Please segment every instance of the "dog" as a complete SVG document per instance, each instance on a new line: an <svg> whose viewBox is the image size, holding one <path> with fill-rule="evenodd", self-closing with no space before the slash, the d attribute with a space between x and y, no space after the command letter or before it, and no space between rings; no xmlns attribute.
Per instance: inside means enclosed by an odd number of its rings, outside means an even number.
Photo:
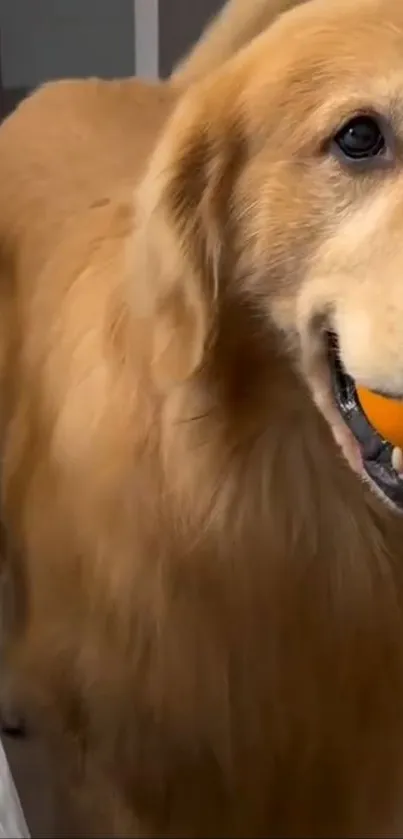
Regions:
<svg viewBox="0 0 403 839"><path fill-rule="evenodd" d="M46 84L19 109L18 120L14 119L7 126L7 131L12 133L16 122L16 135L11 142L19 144L23 138L18 127L22 112L25 119L34 104L32 115L37 130L36 143L42 155L41 111L46 116L50 107L65 121L63 132L56 131L52 138L52 147L59 149L61 134L64 140L69 134L70 120L77 122L78 112L84 110L93 120L92 130L97 131L100 124L105 156L102 166L103 176L110 166L109 176L113 187L122 179L127 179L128 167L132 166L131 145L126 142L127 137L137 132L139 112L144 117L140 154L146 155L148 140L156 138L158 129L172 109L178 97L191 82L200 79L238 49L289 7L290 0L256 0L247 6L243 0L230 0L226 5L174 73L169 85L149 86L132 79L111 83L99 79ZM0 548L1 564L0 594L1 610L0 653L2 676L0 686L0 712L2 728L5 733L17 736L25 733L25 724L14 695L12 670L7 666L7 644L8 636L20 619L19 604L14 602L14 590L19 588L9 576L14 564L7 561L7 534L2 532ZM94 189L93 176L100 183L98 170L90 174L87 158L83 154L83 166L78 178L81 187L76 194L86 201L86 189ZM63 219L75 210L65 204L67 190L64 190L64 199L52 215L55 224L55 213ZM16 177L18 182L20 175L17 156L12 152L7 165L12 168L17 163ZM106 139L104 120L110 127L110 140ZM117 157L113 151L117 142L121 153ZM57 150L55 164L59 169ZM75 154L74 142L70 150ZM37 162L34 158L31 165L36 166ZM127 148L127 157L122 151Z"/></svg>
<svg viewBox="0 0 403 839"><path fill-rule="evenodd" d="M0 381L3 520L21 610L9 652L20 689L61 761L87 836L302 837L401 836L403 816L403 522L380 477L365 478L363 451L338 409L337 391L347 380L400 397L403 393L402 250L403 11L393 0L308 0L281 15L255 39L231 36L224 62L211 58L211 72L192 75L190 60L169 83L160 85L81 83L52 84L33 96L0 128Z"/></svg>

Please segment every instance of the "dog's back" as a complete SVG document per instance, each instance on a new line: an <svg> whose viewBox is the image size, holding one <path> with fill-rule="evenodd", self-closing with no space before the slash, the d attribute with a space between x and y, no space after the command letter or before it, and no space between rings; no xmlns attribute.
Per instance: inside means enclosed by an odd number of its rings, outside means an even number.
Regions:
<svg viewBox="0 0 403 839"><path fill-rule="evenodd" d="M166 83L149 84L135 78L122 81L78 80L49 83L28 98L2 126L0 134L0 176L1 180L0 233L4 245L9 237L18 244L19 258L23 259L24 243L28 235L38 257L42 242L45 250L52 246L52 240L58 233L58 226L93 202L101 201L114 192L133 190L166 120L185 88L213 70L271 23L280 13L305 0L231 0L208 28L200 41Z"/></svg>
<svg viewBox="0 0 403 839"><path fill-rule="evenodd" d="M159 131L177 99L177 94L164 85L148 85L138 81L108 82L89 80L60 82L47 85L21 104L17 111L5 122L0 132L0 173L2 188L0 212L0 227L3 245L17 246L19 260L24 260L25 246L29 249L29 261L48 253L60 234L60 227L93 203L103 201L119 191L133 191L139 174L144 171L146 160L158 138Z"/></svg>

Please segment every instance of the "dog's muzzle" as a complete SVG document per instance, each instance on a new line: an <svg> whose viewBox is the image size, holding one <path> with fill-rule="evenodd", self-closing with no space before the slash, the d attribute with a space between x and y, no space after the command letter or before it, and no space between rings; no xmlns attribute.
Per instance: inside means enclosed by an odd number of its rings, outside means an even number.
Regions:
<svg viewBox="0 0 403 839"><path fill-rule="evenodd" d="M403 513L403 476L396 471L392 464L393 445L381 437L369 421L361 407L354 381L348 374L342 364L338 351L337 340L333 335L329 335L329 364L331 372L333 392L337 406L344 421L360 446L365 471L369 479L392 506Z"/></svg>

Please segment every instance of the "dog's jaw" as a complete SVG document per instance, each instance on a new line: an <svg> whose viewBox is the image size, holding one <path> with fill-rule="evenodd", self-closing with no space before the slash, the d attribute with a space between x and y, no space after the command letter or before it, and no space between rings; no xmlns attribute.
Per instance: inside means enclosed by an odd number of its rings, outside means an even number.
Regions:
<svg viewBox="0 0 403 839"><path fill-rule="evenodd" d="M300 343L301 372L308 386L314 403L326 421L334 439L350 468L368 485L380 500L395 512L403 514L402 486L403 466L403 453L400 448L392 446L382 439L366 418L360 406L353 380L343 370L343 365L340 357L337 336L326 328L329 322L327 318L315 318L310 323L309 327L301 332Z"/></svg>
<svg viewBox="0 0 403 839"><path fill-rule="evenodd" d="M363 472L363 462L360 448L354 436L345 423L336 404L333 392L326 337L325 319L315 317L300 334L301 372L309 388L314 402L326 421L336 442L352 470L360 476Z"/></svg>

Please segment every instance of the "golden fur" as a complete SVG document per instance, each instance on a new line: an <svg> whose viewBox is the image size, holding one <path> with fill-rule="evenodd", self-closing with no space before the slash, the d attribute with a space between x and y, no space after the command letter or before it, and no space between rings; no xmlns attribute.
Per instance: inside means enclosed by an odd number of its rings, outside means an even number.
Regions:
<svg viewBox="0 0 403 839"><path fill-rule="evenodd" d="M364 485L342 457L325 418L330 404L321 343L321 320L331 315L349 371L367 384L402 390L402 178L399 163L361 178L337 162L326 144L342 120L365 106L390 117L397 135L403 136L403 11L394 0L311 0L278 20L268 31L186 90L177 82L159 86L70 83L48 86L25 103L0 129L0 330L3 511L22 612L14 636L13 657L22 690L44 714L43 726L61 748L88 819L89 835L340 837L401 835L403 818L403 524Z"/></svg>

